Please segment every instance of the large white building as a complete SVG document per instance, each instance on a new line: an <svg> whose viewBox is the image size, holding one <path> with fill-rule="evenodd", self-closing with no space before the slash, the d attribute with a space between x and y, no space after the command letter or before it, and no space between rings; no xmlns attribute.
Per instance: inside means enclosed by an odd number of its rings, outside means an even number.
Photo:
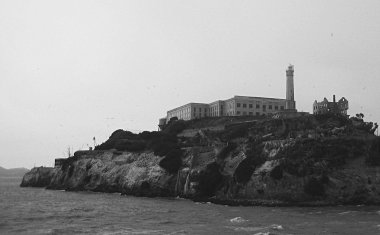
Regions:
<svg viewBox="0 0 380 235"><path fill-rule="evenodd" d="M187 120L196 119L207 117L232 116L258 116L272 114L285 110L295 110L296 108L294 97L294 68L291 64L286 71L286 99L261 97L239 96L235 96L226 100L219 100L208 104L206 103L190 103L168 111L166 118L160 119L160 125L167 123L170 119L176 117L179 119Z"/></svg>

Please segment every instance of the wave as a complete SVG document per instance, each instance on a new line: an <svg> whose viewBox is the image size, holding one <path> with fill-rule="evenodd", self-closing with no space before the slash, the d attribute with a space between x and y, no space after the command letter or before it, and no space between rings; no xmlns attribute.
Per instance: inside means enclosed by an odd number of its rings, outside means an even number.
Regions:
<svg viewBox="0 0 380 235"><path fill-rule="evenodd" d="M277 231L282 230L284 229L282 225L274 224L273 224L269 226L251 227L225 227L231 229L232 229L236 232L259 232L254 234L260 235L269 234L274 234L269 231L273 230ZM237 218L239 218L238 216Z"/></svg>
<svg viewBox="0 0 380 235"><path fill-rule="evenodd" d="M359 211L346 211L338 213L338 215L344 215L353 213L357 213Z"/></svg>
<svg viewBox="0 0 380 235"><path fill-rule="evenodd" d="M236 217L229 220L231 221L229 222L234 223L243 223L249 221L241 217Z"/></svg>
<svg viewBox="0 0 380 235"><path fill-rule="evenodd" d="M126 228L126 229L115 231L103 231L96 234L109 235L124 235L126 234L135 235L154 234L163 234L166 232L162 230L156 230L142 229L138 229Z"/></svg>

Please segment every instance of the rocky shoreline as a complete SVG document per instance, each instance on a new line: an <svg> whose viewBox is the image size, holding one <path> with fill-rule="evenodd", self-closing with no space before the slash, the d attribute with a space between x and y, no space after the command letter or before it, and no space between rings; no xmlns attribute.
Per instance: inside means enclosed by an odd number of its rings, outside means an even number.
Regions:
<svg viewBox="0 0 380 235"><path fill-rule="evenodd" d="M135 135L119 131L111 135L110 139L100 147L105 148L92 151L79 151L54 168L35 167L23 177L21 187L44 187L48 189L118 193L128 195L152 197L179 197L201 202L208 202L233 206L327 206L352 204L380 205L380 139L374 135L364 122L358 124L354 121L333 116L320 120L312 116L295 119L283 120L262 120L258 122L244 122L222 128L210 128L210 121L205 128L199 123L191 123L178 128L178 123L174 125L175 132Z"/></svg>

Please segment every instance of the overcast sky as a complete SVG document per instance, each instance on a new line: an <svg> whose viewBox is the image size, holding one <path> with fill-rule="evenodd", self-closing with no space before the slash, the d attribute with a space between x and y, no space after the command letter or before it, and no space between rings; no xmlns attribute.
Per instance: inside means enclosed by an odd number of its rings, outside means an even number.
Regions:
<svg viewBox="0 0 380 235"><path fill-rule="evenodd" d="M295 97L298 110L312 112L313 100L331 99L334 93L338 99L343 96L349 100L349 114L363 113L368 121L380 122L379 99L380 75L380 1L316 0L283 1L193 0L110 1L78 0L52 1L0 0L0 166L8 168L14 167L53 166L54 158L65 157L69 146L74 150L87 148L95 135L98 143L104 142L115 129L125 129L136 131L157 129L158 119L166 115L165 111L190 102L210 102L239 95L285 98L286 67L291 63L295 65Z"/></svg>

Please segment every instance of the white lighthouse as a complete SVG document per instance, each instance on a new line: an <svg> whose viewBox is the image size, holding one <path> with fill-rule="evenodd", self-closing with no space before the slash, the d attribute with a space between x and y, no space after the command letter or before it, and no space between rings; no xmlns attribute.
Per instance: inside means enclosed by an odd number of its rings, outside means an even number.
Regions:
<svg viewBox="0 0 380 235"><path fill-rule="evenodd" d="M288 110L296 110L296 106L294 98L294 67L293 65L289 65L287 70L286 71L286 79L287 77L286 84L286 104L285 109Z"/></svg>

